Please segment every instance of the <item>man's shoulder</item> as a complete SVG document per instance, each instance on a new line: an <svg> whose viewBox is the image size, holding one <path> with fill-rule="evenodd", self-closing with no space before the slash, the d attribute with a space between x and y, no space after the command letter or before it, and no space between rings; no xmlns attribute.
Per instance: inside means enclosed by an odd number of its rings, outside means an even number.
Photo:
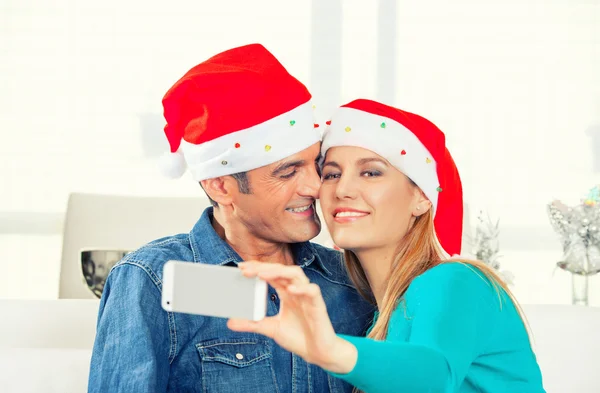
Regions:
<svg viewBox="0 0 600 393"><path fill-rule="evenodd" d="M164 265L170 260L185 261L194 261L194 255L190 243L188 234L180 234L161 238L153 241L128 254L119 261L113 268L113 270L126 266L136 266L145 270L150 274L161 278Z"/></svg>

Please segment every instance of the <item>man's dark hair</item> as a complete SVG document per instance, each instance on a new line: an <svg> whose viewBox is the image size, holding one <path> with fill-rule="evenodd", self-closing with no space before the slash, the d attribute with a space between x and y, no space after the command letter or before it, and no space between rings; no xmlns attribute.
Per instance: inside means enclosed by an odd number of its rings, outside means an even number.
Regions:
<svg viewBox="0 0 600 393"><path fill-rule="evenodd" d="M244 194L251 194L251 191L247 174L247 172L241 172L230 175L237 181L239 191ZM213 207L218 207L218 203L212 199L210 197L206 192L200 183L201 188L204 190L210 202Z"/></svg>

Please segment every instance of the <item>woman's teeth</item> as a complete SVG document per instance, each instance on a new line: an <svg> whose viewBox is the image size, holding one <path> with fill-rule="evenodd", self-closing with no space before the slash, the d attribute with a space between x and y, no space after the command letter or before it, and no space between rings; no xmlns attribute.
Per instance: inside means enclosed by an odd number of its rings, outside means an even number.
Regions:
<svg viewBox="0 0 600 393"><path fill-rule="evenodd" d="M335 217L359 217L367 215L369 213L359 212L354 212L346 211L344 212L340 212L336 213Z"/></svg>
<svg viewBox="0 0 600 393"><path fill-rule="evenodd" d="M311 204L304 207L295 208L291 208L285 209L291 212L298 213L303 212L309 209L312 205L313 204Z"/></svg>

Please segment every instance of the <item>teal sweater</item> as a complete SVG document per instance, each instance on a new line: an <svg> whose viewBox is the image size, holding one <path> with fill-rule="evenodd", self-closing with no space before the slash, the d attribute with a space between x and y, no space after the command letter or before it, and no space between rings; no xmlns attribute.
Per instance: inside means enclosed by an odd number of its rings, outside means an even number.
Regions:
<svg viewBox="0 0 600 393"><path fill-rule="evenodd" d="M541 374L524 325L515 307L506 293L501 288L499 293L478 269L459 263L447 263L435 267L413 280L399 305L392 315L386 341L377 341L366 338L341 336L355 345L358 351L358 358L354 369L348 374L332 374L369 393L429 392L458 393L484 392L488 393L505 392L534 393L544 392Z"/></svg>

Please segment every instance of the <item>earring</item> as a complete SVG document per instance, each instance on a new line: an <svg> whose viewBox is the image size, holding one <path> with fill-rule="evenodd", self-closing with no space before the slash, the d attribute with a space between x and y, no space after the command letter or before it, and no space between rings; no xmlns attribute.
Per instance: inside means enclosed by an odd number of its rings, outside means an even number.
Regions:
<svg viewBox="0 0 600 393"><path fill-rule="evenodd" d="M416 209L418 212L420 209L420 208L418 205Z"/></svg>

